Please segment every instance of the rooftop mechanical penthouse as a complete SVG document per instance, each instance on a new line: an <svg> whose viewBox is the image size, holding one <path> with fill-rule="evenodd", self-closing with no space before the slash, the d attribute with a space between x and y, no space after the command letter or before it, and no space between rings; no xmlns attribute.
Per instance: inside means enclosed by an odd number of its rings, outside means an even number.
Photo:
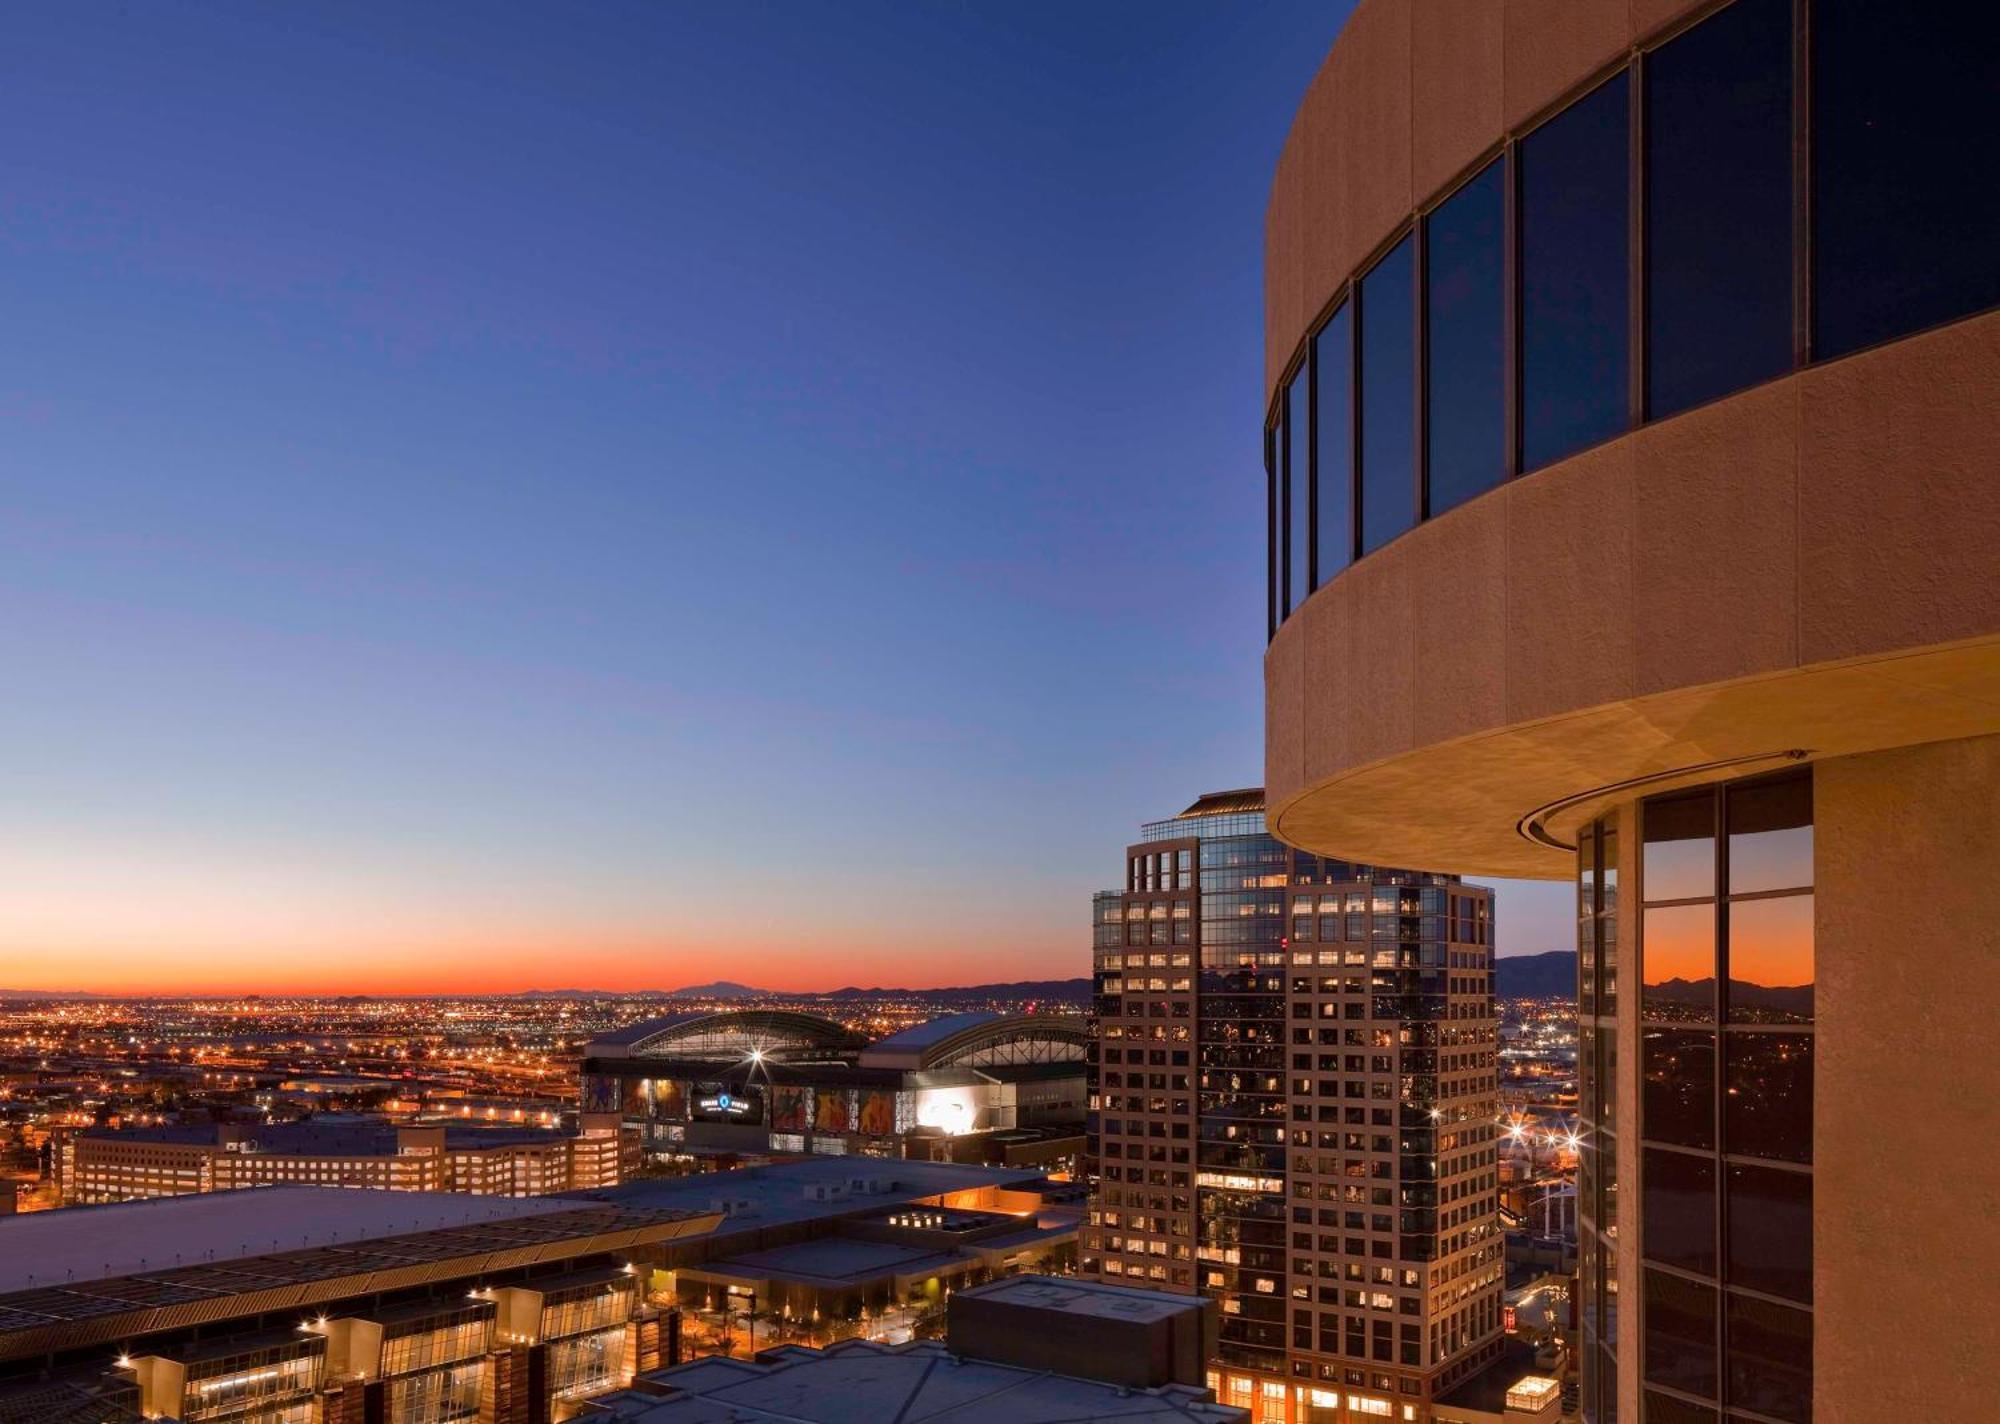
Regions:
<svg viewBox="0 0 2000 1424"><path fill-rule="evenodd" d="M1277 167L1266 218L1268 620L1266 773L1273 833L1324 856L1573 881L1583 971L1582 1409L1591 1422L1990 1418L1999 1345L1990 1246L1965 1234L1997 1206L1991 1013L2000 985L2000 179L1990 135L2000 24L1992 8L1838 0L1465 5L1365 0L1307 91Z"/></svg>

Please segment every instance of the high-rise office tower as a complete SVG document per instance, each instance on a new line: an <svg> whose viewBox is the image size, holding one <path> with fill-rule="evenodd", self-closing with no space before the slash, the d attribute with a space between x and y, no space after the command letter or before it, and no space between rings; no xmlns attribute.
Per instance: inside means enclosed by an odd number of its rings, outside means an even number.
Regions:
<svg viewBox="0 0 2000 1424"><path fill-rule="evenodd" d="M1266 779L1272 832L1318 854L1574 881L1583 961L1582 1412L1594 1424L1992 1418L2000 1294L1980 1223L2000 1212L1991 1016L2000 991L2000 180L1989 142L2000 11L1855 0L1459 5L1363 0L1308 90L1279 161L1266 216L1268 602Z"/></svg>
<svg viewBox="0 0 2000 1424"><path fill-rule="evenodd" d="M1094 897L1096 1026L1092 1056L1094 1207L1081 1254L1086 1273L1219 1298L1221 1328L1212 1381L1220 1396L1264 1421L1339 1419L1346 1408L1408 1420L1432 1418L1431 1400L1493 1359L1498 1346L1502 1262L1496 1215L1495 1038L1490 979L1491 893L1447 876L1358 865L1293 850L1267 833L1261 789L1204 795L1179 816L1147 824L1125 854L1125 888Z"/></svg>

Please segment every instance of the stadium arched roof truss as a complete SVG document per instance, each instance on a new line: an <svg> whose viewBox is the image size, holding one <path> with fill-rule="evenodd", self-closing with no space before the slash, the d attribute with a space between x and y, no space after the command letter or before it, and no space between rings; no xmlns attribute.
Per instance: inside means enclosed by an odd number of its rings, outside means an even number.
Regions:
<svg viewBox="0 0 2000 1424"><path fill-rule="evenodd" d="M1057 1015L1017 1015L974 1024L940 1039L923 1050L918 1067L925 1070L953 1067L1010 1066L1084 1060L1090 1038L1083 1018Z"/></svg>
<svg viewBox="0 0 2000 1424"><path fill-rule="evenodd" d="M827 1017L795 1011L746 1009L707 1013L660 1021L629 1040L626 1051L632 1056L653 1055L725 1060L749 1057L753 1052L779 1059L851 1054L865 1046L866 1038Z"/></svg>

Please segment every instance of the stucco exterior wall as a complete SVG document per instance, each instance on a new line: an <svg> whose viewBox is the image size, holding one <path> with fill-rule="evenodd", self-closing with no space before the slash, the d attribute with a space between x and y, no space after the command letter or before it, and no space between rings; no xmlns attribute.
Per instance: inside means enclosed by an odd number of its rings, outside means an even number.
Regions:
<svg viewBox="0 0 2000 1424"><path fill-rule="evenodd" d="M1862 720L1810 728L1811 710L1833 706L1825 684L1799 681L1793 699L1775 678L2000 636L2000 502L1992 491L2000 431L2000 313L1989 313L1783 378L1639 430L1501 486L1391 542L1321 588L1279 630L1266 655L1266 779L1275 828L1289 840L1332 853L1502 874L1566 874L1561 858L1507 848L1515 819L1540 804L1639 774L1792 746L1842 753L2000 728L2000 645L1972 657L1975 665L1935 675L1904 665L1917 684L1972 701L1901 707L1874 739L1842 744L1841 727L1861 733ZM1453 843L1390 845L1368 835L1327 842L1308 793L1374 767L1368 794L1393 800L1408 785L1407 816L1491 830L1493 855ZM1420 756L1455 743L1466 756Z"/></svg>
<svg viewBox="0 0 2000 1424"><path fill-rule="evenodd" d="M2000 1358L2000 1325L1990 1308L1994 1269L1990 1224L2000 1220L2000 1103L1993 1094L1994 1004L2000 1001L2000 737L1985 737L1823 762L1815 771L1818 1052L1815 1068L1815 1419L1823 1424L1987 1417L1992 1412L1992 1362Z"/></svg>

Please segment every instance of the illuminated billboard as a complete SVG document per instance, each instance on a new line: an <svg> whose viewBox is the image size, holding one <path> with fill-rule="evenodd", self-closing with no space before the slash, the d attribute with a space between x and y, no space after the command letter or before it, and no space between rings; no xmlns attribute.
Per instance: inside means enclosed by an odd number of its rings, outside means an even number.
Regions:
<svg viewBox="0 0 2000 1424"><path fill-rule="evenodd" d="M764 1107L761 1090L753 1088L716 1084L701 1084L696 1086L692 1103L692 1117L695 1122L753 1125L762 1123Z"/></svg>
<svg viewBox="0 0 2000 1424"><path fill-rule="evenodd" d="M972 1131L978 1126L979 1096L972 1087L924 1088L916 1094L915 1119L917 1126L939 1130L947 1135L954 1136Z"/></svg>

